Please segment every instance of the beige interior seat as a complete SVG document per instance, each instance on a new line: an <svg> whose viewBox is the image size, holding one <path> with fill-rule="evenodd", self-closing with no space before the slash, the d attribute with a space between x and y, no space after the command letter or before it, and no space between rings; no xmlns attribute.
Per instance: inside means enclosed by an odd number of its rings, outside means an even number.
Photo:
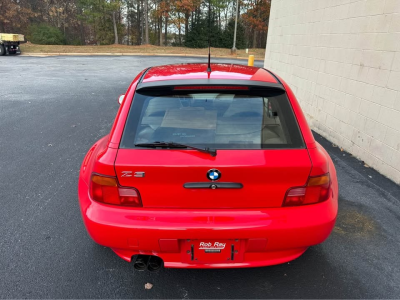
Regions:
<svg viewBox="0 0 400 300"><path fill-rule="evenodd" d="M262 101L260 101L260 98L255 98L243 95L235 95L229 107L223 116L226 117L262 117L263 108Z"/></svg>

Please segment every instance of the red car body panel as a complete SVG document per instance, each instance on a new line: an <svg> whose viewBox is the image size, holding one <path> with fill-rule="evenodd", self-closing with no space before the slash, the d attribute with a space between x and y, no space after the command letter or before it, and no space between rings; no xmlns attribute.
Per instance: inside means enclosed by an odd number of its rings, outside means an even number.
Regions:
<svg viewBox="0 0 400 300"><path fill-rule="evenodd" d="M314 139L299 104L289 86L280 78L266 70L258 68L232 65L212 64L212 73L206 73L206 64L185 64L156 67L139 74L132 83L118 112L110 133L93 145L85 157L80 171L78 193L83 220L89 234L95 242L108 247L125 260L130 261L135 254L156 255L163 259L165 267L178 268L225 268L266 266L286 262L298 257L310 246L322 243L330 234L334 226L338 209L338 185L335 168L328 154ZM151 82L190 79L218 79L247 80L282 84L288 97L307 149L269 150L219 150L216 157L193 150L166 150L158 151L146 149L118 149L138 82ZM136 187L141 196L144 207L132 208L105 204L94 201L89 192L91 177L93 173L116 177L120 186ZM317 204L289 207L282 207L283 200L289 188L307 185L308 176L318 176L330 173L331 189L328 200ZM230 241L237 244L239 251L231 262L214 261L190 261L187 253L188 241L195 244L199 241ZM187 190L176 188L186 181L204 181L205 172L211 168L221 168L225 181L240 181L246 183L246 194L241 190ZM127 168L146 172L146 178L122 177L121 172ZM172 174L183 174L184 179L181 183ZM246 178L243 173L253 174ZM194 207L188 200L193 199Z"/></svg>
<svg viewBox="0 0 400 300"><path fill-rule="evenodd" d="M219 150L217 157L212 157L208 154L192 150L163 150L157 156L153 156L154 150L120 149L115 163L115 167L119 182L121 186L134 187L138 189L142 197L143 207L151 208L251 208L280 207L288 189L295 186L303 186L307 181L311 167L310 158L307 149L273 150ZM223 171L223 182L246 182L246 189L224 189L216 190L206 189L194 190L181 188L187 182L200 182L205 181L207 171L212 167ZM120 176L124 170L133 170L145 172L148 176L141 178Z"/></svg>
<svg viewBox="0 0 400 300"><path fill-rule="evenodd" d="M217 209L128 209L96 203L89 198L86 182L80 181L79 194L86 227L90 235L97 243L111 248L125 260L130 261L134 254L148 254L160 256L164 261L165 267L204 267L208 268L229 267L245 267L271 265L291 260L301 255L309 246L318 244L324 241L334 227L337 209L337 201L326 201L319 204L299 207L264 209L245 209L239 210ZM188 239L201 239L203 238L215 240L222 239L242 239L246 244L262 239L266 239L266 246L257 250L257 243L253 246L256 251L249 249L244 254L244 259L237 263L228 263L221 265L203 265L183 263L181 259L180 243ZM175 252L171 252L170 248L162 249L162 240L175 240L179 247Z"/></svg>
<svg viewBox="0 0 400 300"><path fill-rule="evenodd" d="M177 67L177 65L168 65L152 68L148 71L143 79L144 83L157 81L170 80L204 79L220 79L243 80L263 81L266 82L277 83L276 78L271 75L268 71L255 67L250 67L241 65L225 64L212 64L212 73L207 73L207 64L182 64Z"/></svg>

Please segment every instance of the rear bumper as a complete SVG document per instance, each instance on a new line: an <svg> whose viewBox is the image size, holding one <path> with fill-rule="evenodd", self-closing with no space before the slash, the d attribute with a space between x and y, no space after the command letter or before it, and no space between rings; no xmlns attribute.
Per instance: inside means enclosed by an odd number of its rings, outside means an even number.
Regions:
<svg viewBox="0 0 400 300"><path fill-rule="evenodd" d="M174 268L221 268L252 267L272 265L286 262L294 259L301 255L310 246L322 243L330 234L334 226L337 213L337 197L320 204L298 207L240 210L207 209L197 210L143 209L130 209L100 204L91 200L88 194L88 188L85 182L80 179L79 184L79 197L82 215L86 227L89 234L95 242L113 249L119 256L128 261L136 254L150 254L160 256L164 261L164 266ZM183 259L181 248L182 242L195 239L219 240L236 239L241 240L243 244L241 261L232 263L196 264Z"/></svg>

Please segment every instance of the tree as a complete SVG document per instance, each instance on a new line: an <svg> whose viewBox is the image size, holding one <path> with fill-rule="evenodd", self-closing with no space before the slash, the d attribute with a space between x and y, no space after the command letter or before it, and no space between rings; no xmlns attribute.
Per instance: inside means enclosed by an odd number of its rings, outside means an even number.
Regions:
<svg viewBox="0 0 400 300"><path fill-rule="evenodd" d="M188 45L192 47L207 47L209 35L212 47L222 47L231 48L233 37L231 33L231 20L235 15L237 0L0 0L0 32L14 32L29 35L28 29L32 25L38 26L44 24L51 35L55 27L61 33L66 44L109 44L124 43L130 45L150 44L161 45ZM255 47L265 47L271 0L239 0L237 7L239 12L238 31L240 26L245 31L244 38L246 44ZM209 31L208 19L209 3L211 7L211 31ZM232 37L229 46L225 40L228 35ZM243 39L238 34L237 39Z"/></svg>
<svg viewBox="0 0 400 300"><path fill-rule="evenodd" d="M85 21L87 23L93 26L96 38L97 41L101 44L113 44L111 43L119 44L118 33L118 27L117 20L116 16L119 10L120 6L120 0L107 1L103 0L79 0L79 5L82 11L82 17Z"/></svg>
<svg viewBox="0 0 400 300"><path fill-rule="evenodd" d="M36 15L32 10L28 0L23 0L17 1L11 0L0 0L0 32L27 32L27 29L30 23L30 18Z"/></svg>
<svg viewBox="0 0 400 300"><path fill-rule="evenodd" d="M59 29L59 28L51 26L44 24L40 24L42 25L33 25L29 27L29 31L28 38L32 43L46 45L61 45L65 44L65 39L63 34Z"/></svg>
<svg viewBox="0 0 400 300"><path fill-rule="evenodd" d="M190 27L185 42L185 47L196 48L207 48L210 40L210 45L213 47L222 47L223 43L223 32L218 26L217 18L215 12L211 11L210 14L210 20L208 14L208 10L206 11L197 13L196 17Z"/></svg>
<svg viewBox="0 0 400 300"><path fill-rule="evenodd" d="M223 32L223 41L221 45L222 48L231 48L232 42L234 35L234 31L235 21L234 19L230 19L228 23L228 24ZM246 47L245 28L243 25L242 21L239 20L237 24L236 44L236 48L239 49L245 49Z"/></svg>
<svg viewBox="0 0 400 300"><path fill-rule="evenodd" d="M248 6L247 12L242 15L245 25L252 31L253 39L252 44L253 48L260 47L264 47L264 42L266 39L268 28L269 16L271 4L271 0L254 0L254 2L250 2L247 6ZM263 34L264 38L259 38L257 43L257 33Z"/></svg>
<svg viewBox="0 0 400 300"><path fill-rule="evenodd" d="M145 3L144 6L145 23L145 44L149 44L149 28L148 11L148 0L145 0L144 3Z"/></svg>
<svg viewBox="0 0 400 300"><path fill-rule="evenodd" d="M163 0L160 2L159 9L159 15L164 18L164 24L165 28L164 35L164 42L165 46L168 46L168 36L167 38L168 32L168 24L169 14L171 10L171 0ZM160 41L160 46L161 44L161 39Z"/></svg>
<svg viewBox="0 0 400 300"><path fill-rule="evenodd" d="M202 1L200 0L179 0L175 1L175 8L176 10L184 15L185 25L185 35L187 38L187 35L189 31L189 20L192 13L196 11L200 6Z"/></svg>

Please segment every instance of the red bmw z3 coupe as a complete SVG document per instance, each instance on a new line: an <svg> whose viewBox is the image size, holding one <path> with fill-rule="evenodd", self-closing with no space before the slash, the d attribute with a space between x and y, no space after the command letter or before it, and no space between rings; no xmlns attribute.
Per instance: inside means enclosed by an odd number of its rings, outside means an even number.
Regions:
<svg viewBox="0 0 400 300"><path fill-rule="evenodd" d="M233 64L211 64L211 71L206 64L178 64L147 68L135 78L124 96L120 98L121 105L110 133L94 144L85 157L80 171L78 191L81 211L87 231L94 241L110 248L123 259L133 263L136 269L154 271L163 266L171 268L229 268L266 266L287 262L300 256L310 246L322 243L330 234L334 226L338 209L338 184L334 165L327 152L315 141L300 107L290 87L279 77L266 69Z"/></svg>

